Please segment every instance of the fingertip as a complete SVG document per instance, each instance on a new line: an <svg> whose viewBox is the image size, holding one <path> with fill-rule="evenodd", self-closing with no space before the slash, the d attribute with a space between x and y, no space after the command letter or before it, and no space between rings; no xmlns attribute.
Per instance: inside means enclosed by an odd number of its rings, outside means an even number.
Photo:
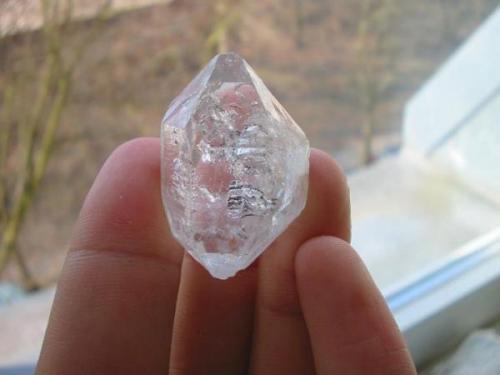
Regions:
<svg viewBox="0 0 500 375"><path fill-rule="evenodd" d="M316 166L328 169L335 172L335 174L343 177L343 173L342 168L335 160L331 155L324 151L316 148L311 148L310 158L310 162Z"/></svg>
<svg viewBox="0 0 500 375"><path fill-rule="evenodd" d="M346 177L344 172L342 168L331 155L322 150L313 148L312 147L310 157L310 168L315 172L329 178L329 182L332 184L338 184L340 188L342 188L347 191L348 190Z"/></svg>
<svg viewBox="0 0 500 375"><path fill-rule="evenodd" d="M111 154L108 159L109 160L117 159L122 160L131 158L138 161L140 160L145 161L152 167L158 169L159 173L159 158L158 158L160 147L160 143L159 138L153 137L139 137L127 141L119 145ZM155 157L151 157L152 154Z"/></svg>
<svg viewBox="0 0 500 375"><path fill-rule="evenodd" d="M316 366L321 373L344 373L348 370L354 374L414 374L412 362L403 339L382 295L375 284L358 254L347 242L335 237L324 236L314 238L304 243L298 250L295 261L297 290L314 351Z"/></svg>
<svg viewBox="0 0 500 375"><path fill-rule="evenodd" d="M350 210L350 195L346 177L341 167L330 155L323 151L316 149L311 149L310 162L309 179L310 181L308 198L310 207L316 207L316 211L319 212L318 208L335 208L327 213L329 217L325 217L324 223L328 223L330 228L323 233L331 233L340 238L349 242L351 237Z"/></svg>
<svg viewBox="0 0 500 375"><path fill-rule="evenodd" d="M160 185L160 159L159 140L155 138L137 138L126 142L117 147L108 157L97 175L85 200L82 208L80 217L93 213L107 214L132 212L137 216L144 216L150 207L137 201L142 199L144 195L154 196L158 193Z"/></svg>
<svg viewBox="0 0 500 375"><path fill-rule="evenodd" d="M70 250L61 275L48 326L37 373L165 373L168 369L168 356L171 340L183 251L171 235L163 211L160 190L160 144L157 138L139 138L125 143L117 148L108 158L95 180L82 208L70 245Z"/></svg>
<svg viewBox="0 0 500 375"><path fill-rule="evenodd" d="M159 138L149 137L140 137L126 141L115 148L107 158L98 173L87 198L91 198L95 191L105 183L118 182L122 186L124 182L123 180L126 176L131 180L140 173L141 180L146 179L148 183L150 179L159 181L160 175L160 145Z"/></svg>
<svg viewBox="0 0 500 375"><path fill-rule="evenodd" d="M161 199L160 168L160 143L158 138L136 138L121 145L112 152L99 172L85 200L70 243L70 249L111 250L126 251L150 255L161 255L169 258L179 264L182 258L182 251L171 235L163 210Z"/></svg>
<svg viewBox="0 0 500 375"><path fill-rule="evenodd" d="M328 278L333 272L340 278L345 271L356 269L365 269L357 252L345 240L331 236L321 236L310 239L300 246L296 256L295 265L298 285L303 287L316 286L311 284L323 283L323 278Z"/></svg>

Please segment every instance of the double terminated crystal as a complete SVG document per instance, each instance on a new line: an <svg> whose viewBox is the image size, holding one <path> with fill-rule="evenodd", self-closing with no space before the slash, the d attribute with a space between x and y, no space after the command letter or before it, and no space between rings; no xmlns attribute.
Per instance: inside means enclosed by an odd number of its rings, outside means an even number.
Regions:
<svg viewBox="0 0 500 375"><path fill-rule="evenodd" d="M188 252L216 278L225 279L250 265L299 214L304 207L307 197L309 145L304 133L269 91L251 67L237 54L229 53L215 56L198 75L171 104L163 119L161 136L162 186L163 200L172 233Z"/></svg>

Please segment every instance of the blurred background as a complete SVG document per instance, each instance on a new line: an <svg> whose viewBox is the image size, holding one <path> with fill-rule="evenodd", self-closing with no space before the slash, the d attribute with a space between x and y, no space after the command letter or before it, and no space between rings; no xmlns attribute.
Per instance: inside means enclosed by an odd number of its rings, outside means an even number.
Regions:
<svg viewBox="0 0 500 375"><path fill-rule="evenodd" d="M105 158L120 144L137 136L159 136L161 119L169 104L214 54L235 50L246 59L306 133L312 145L330 153L346 171L351 192L353 244L363 258L392 311L419 369L427 366L431 375L474 373L485 375L500 373L500 336L500 119L500 2L496 0L170 0L0 0L0 374L33 374L54 293L73 226L85 196ZM443 356L469 334L456 354Z"/></svg>
<svg viewBox="0 0 500 375"><path fill-rule="evenodd" d="M302 127L313 145L332 154L348 172L353 172L398 149L400 145L403 104L443 62L492 12L499 3L495 0L324 0L203 1L185 0L165 1L143 0L1 0L0 5L0 280L28 291L55 283L61 268L72 227L86 193L104 160L120 143L137 136L158 136L160 120L169 103L214 54L230 50L238 52L252 65L278 99Z"/></svg>

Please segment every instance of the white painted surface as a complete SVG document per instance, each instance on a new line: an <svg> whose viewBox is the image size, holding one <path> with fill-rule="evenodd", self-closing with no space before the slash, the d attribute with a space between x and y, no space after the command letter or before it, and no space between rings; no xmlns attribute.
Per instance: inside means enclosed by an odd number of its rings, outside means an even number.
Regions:
<svg viewBox="0 0 500 375"><path fill-rule="evenodd" d="M488 239L490 230L497 238L500 231L500 7L426 84L407 104L404 121L402 153L393 157L381 160L372 166L349 177L352 203L353 242L384 293L406 338L415 361L421 364L444 352L475 328L500 316L500 238L485 246L481 241ZM462 256L464 245L472 255Z"/></svg>
<svg viewBox="0 0 500 375"><path fill-rule="evenodd" d="M476 193L494 202L500 211L500 89L495 97L462 128L440 148L429 157L430 162L443 174L458 184L462 184ZM500 66L500 56L497 62Z"/></svg>
<svg viewBox="0 0 500 375"><path fill-rule="evenodd" d="M430 168L421 165L408 154L383 159L369 168L348 177L351 193L353 245L363 258L379 286L385 288L418 271L442 259L467 242L495 228L500 226L500 210L491 203L459 186L452 180Z"/></svg>
<svg viewBox="0 0 500 375"><path fill-rule="evenodd" d="M469 39L436 73L407 104L404 116L404 146L426 155L449 132L458 125L477 108L496 90L500 90L500 7L489 18Z"/></svg>
<svg viewBox="0 0 500 375"><path fill-rule="evenodd" d="M365 260L380 286L385 287L410 273L415 272L439 260L465 243L500 225L500 7L493 14L414 96L406 106L403 130L403 149L399 155L381 160L368 168L349 177L352 198L353 242Z"/></svg>
<svg viewBox="0 0 500 375"><path fill-rule="evenodd" d="M498 319L500 312L500 300L497 295L500 287L500 230L496 231L497 240L484 246L480 245L481 240L472 242L464 247L465 250L473 250L470 257L466 257L457 263L444 265L447 269L441 272L449 274L449 278L440 280L431 288L420 295L416 294L405 303L393 306L392 310L398 323L404 335L415 362L420 365L441 355L458 343L462 338L475 329ZM425 275L421 279L409 284L412 289L426 282ZM454 275L449 273L454 267L458 272ZM388 296L389 301L396 300Z"/></svg>
<svg viewBox="0 0 500 375"><path fill-rule="evenodd" d="M6 367L19 365L29 363L33 364L37 361L41 347L55 290L51 288L11 304L0 307L0 371Z"/></svg>

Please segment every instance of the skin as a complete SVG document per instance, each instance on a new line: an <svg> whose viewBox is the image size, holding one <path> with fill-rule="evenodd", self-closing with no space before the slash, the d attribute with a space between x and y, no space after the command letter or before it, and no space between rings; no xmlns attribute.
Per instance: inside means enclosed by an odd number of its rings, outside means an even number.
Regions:
<svg viewBox="0 0 500 375"><path fill-rule="evenodd" d="M226 281L214 279L182 249L170 233L163 211L160 193L159 139L142 138L127 142L115 150L101 169L83 205L72 239L55 298L37 370L37 374L257 374L389 374L408 375L416 373L404 342L382 296L359 257L350 245L349 193L341 170L327 154L313 149L310 160L310 185L307 206L294 222L252 266Z"/></svg>

